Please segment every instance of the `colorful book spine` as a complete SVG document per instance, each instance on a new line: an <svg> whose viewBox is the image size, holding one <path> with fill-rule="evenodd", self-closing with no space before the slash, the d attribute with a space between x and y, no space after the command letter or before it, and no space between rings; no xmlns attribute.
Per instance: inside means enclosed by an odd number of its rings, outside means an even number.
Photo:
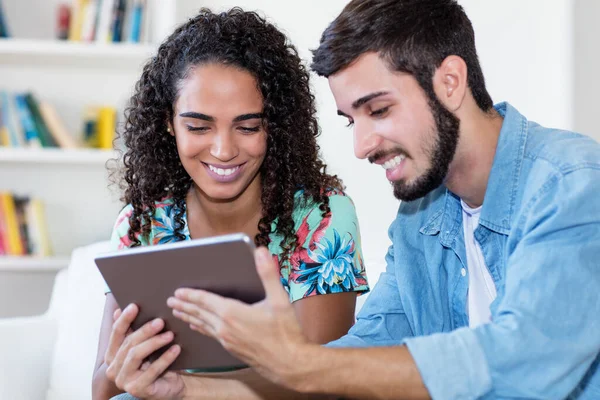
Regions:
<svg viewBox="0 0 600 400"><path fill-rule="evenodd" d="M31 250L30 254L32 255L45 257L52 255L52 250L49 238L49 234L47 222L43 204L40 199L34 198L27 203L25 210L25 214L27 222L27 230L30 241Z"/></svg>
<svg viewBox="0 0 600 400"><path fill-rule="evenodd" d="M10 37L10 35L5 16L4 15L2 1L0 1L0 38L6 38Z"/></svg>
<svg viewBox="0 0 600 400"><path fill-rule="evenodd" d="M116 124L116 109L113 107L100 107L98 114L98 124L97 128L98 142L98 147L102 149L112 149L115 136Z"/></svg>
<svg viewBox="0 0 600 400"><path fill-rule="evenodd" d="M47 128L56 143L62 148L67 148L71 149L80 147L79 143L71 135L63 123L55 109L51 104L41 101L39 104L39 110Z"/></svg>
<svg viewBox="0 0 600 400"><path fill-rule="evenodd" d="M106 43L112 41L112 30L111 32L112 15L114 3L115 0L102 0L102 3L99 9L98 23L97 25L95 38L97 42Z"/></svg>
<svg viewBox="0 0 600 400"><path fill-rule="evenodd" d="M0 146L9 147L11 146L10 136L8 128L6 124L5 110L1 107L1 103L0 105ZM0 103L2 100L2 98L0 98Z"/></svg>
<svg viewBox="0 0 600 400"><path fill-rule="evenodd" d="M0 202L0 255L8 255L8 239L6 225L3 208L1 201Z"/></svg>
<svg viewBox="0 0 600 400"><path fill-rule="evenodd" d="M128 42L139 43L141 39L142 24L144 13L144 2L141 0L134 0L131 6L129 15L129 19Z"/></svg>
<svg viewBox="0 0 600 400"><path fill-rule="evenodd" d="M4 244L8 244L7 249L8 249L7 254L17 256L26 254L23 246L23 242L21 237L18 218L14 198L10 193L4 192L0 194L0 202L2 209L6 235L8 239Z"/></svg>
<svg viewBox="0 0 600 400"><path fill-rule="evenodd" d="M38 148L42 147L42 143L39 135L36 129L35 123L33 118L23 95L15 95L15 99L16 107L24 133L26 143L30 147Z"/></svg>
<svg viewBox="0 0 600 400"><path fill-rule="evenodd" d="M24 99L30 111L32 117L42 145L44 147L57 147L56 143L48 130L48 129L40 112L37 100L32 93L24 93Z"/></svg>
<svg viewBox="0 0 600 400"><path fill-rule="evenodd" d="M82 41L88 42L93 41L95 37L97 17L98 7L97 0L89 0L84 6L81 37Z"/></svg>
<svg viewBox="0 0 600 400"><path fill-rule="evenodd" d="M115 4L113 10L112 33L112 42L121 42L123 37L123 29L126 7L126 0L115 0Z"/></svg>
<svg viewBox="0 0 600 400"><path fill-rule="evenodd" d="M23 147L25 144L25 138L17 113L15 101L14 97L10 95L7 91L0 91L0 107L2 111L4 125L7 129L10 143L10 146L15 147Z"/></svg>

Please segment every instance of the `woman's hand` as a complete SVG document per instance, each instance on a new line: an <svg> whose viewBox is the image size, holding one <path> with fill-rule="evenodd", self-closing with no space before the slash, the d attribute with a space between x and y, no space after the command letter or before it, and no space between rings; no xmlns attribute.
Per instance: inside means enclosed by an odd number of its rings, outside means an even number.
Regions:
<svg viewBox="0 0 600 400"><path fill-rule="evenodd" d="M105 362L107 366L106 373L107 378L115 383L118 388L138 398L167 400L168 399L183 399L185 388L182 377L178 374L171 371L164 373L180 353L179 345L173 345L157 359L151 363L144 361L150 354L171 342L174 336L172 332L158 333L164 328L164 321L156 319L147 323L135 332L131 332L131 325L138 313L137 305L131 304L122 312L116 309L114 316L114 323L105 357Z"/></svg>
<svg viewBox="0 0 600 400"><path fill-rule="evenodd" d="M279 270L264 247L255 252L255 262L266 292L266 299L253 305L248 305L239 301L222 297L206 291L191 289L178 289L173 297L169 298L167 303L173 310L173 315L189 324L192 329L218 340L224 348L251 366L259 373L275 383L294 389L303 384L296 379L295 369L306 366L304 348L310 345L302 332L289 298L280 281Z"/></svg>

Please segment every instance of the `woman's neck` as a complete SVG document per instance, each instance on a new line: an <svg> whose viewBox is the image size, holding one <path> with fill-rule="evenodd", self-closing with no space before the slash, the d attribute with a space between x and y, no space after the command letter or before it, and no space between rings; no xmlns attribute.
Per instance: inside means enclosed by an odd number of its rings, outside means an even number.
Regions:
<svg viewBox="0 0 600 400"><path fill-rule="evenodd" d="M197 238L240 232L247 233L252 239L258 232L258 223L262 215L262 206L261 197L262 189L260 180L258 176L239 196L234 199L225 201L213 199L209 197L197 187L193 185L186 198L188 223L191 238Z"/></svg>

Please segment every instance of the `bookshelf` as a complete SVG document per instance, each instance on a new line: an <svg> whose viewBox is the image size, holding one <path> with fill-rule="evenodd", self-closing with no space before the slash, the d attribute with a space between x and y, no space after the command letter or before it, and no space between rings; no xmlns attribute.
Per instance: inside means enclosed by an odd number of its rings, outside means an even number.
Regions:
<svg viewBox="0 0 600 400"><path fill-rule="evenodd" d="M5 19L9 24L11 37L0 39L0 89L10 92L32 92L39 99L52 105L69 132L81 139L82 119L86 105L112 105L118 110L117 123L123 123L122 113L141 74L142 67L155 53L160 42L174 29L176 4L175 0L148 0L150 21L147 36L149 43L107 43L62 41L54 39L56 7L65 0L1 0ZM43 201L53 255L48 257L16 256L0 256L0 305L0 317L31 315L42 313L47 307L56 273L67 266L74 248L109 239L113 224L122 206L118 191L109 184L106 162L119 156L115 150L43 148L39 149L0 147L0 191L8 191L16 195L34 197Z"/></svg>
<svg viewBox="0 0 600 400"><path fill-rule="evenodd" d="M3 63L45 63L49 61L60 61L72 63L82 63L86 61L93 61L106 63L108 68L116 62L120 64L124 62L137 63L141 60L149 59L156 52L156 46L151 44L137 44L123 43L109 44L83 43L54 40L9 38L11 39L0 39L0 57Z"/></svg>
<svg viewBox="0 0 600 400"><path fill-rule="evenodd" d="M4 148L0 147L0 163L7 164L17 164L21 163L32 164L57 164L77 166L78 165L93 165L104 166L109 159L115 158L119 155L117 151L111 151L96 149L66 149L52 148L38 149Z"/></svg>
<svg viewBox="0 0 600 400"><path fill-rule="evenodd" d="M71 165L75 166L80 165L95 165L104 166L108 160L119 156L117 151L94 149L61 149L57 148L37 149L14 149L0 148L0 163L9 163L16 164L20 163L35 164L54 164Z"/></svg>
<svg viewBox="0 0 600 400"><path fill-rule="evenodd" d="M16 257L4 256L0 258L0 271L10 271L49 272L54 272L59 270L68 266L69 262L69 257L62 257L58 256L41 258L25 256L23 257Z"/></svg>

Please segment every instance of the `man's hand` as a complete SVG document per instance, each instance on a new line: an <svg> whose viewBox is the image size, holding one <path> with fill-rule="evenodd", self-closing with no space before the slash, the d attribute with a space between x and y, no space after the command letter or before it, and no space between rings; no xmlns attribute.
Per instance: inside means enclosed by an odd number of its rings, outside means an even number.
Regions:
<svg viewBox="0 0 600 400"><path fill-rule="evenodd" d="M135 332L131 332L131 325L138 313L137 305L131 304L123 312L116 310L114 316L115 321L105 356L106 372L108 379L114 382L118 388L138 398L167 400L168 399L182 399L185 388L182 377L178 373L170 372L163 374L168 367L180 353L179 345L173 345L153 363L143 361L151 354L171 342L174 336L172 332L158 333L164 328L164 321L156 319L147 323Z"/></svg>
<svg viewBox="0 0 600 400"><path fill-rule="evenodd" d="M256 266L266 293L266 299L253 305L248 305L236 300L225 298L209 292L193 289L177 289L175 296L168 299L167 303L173 310L174 315L189 324L192 329L218 340L230 352L251 366L259 373L275 383L294 389L301 385L295 370L299 367L306 367L305 362L299 359L305 354L303 348L311 346L303 334L288 296L280 281L279 270L264 247L255 251Z"/></svg>

